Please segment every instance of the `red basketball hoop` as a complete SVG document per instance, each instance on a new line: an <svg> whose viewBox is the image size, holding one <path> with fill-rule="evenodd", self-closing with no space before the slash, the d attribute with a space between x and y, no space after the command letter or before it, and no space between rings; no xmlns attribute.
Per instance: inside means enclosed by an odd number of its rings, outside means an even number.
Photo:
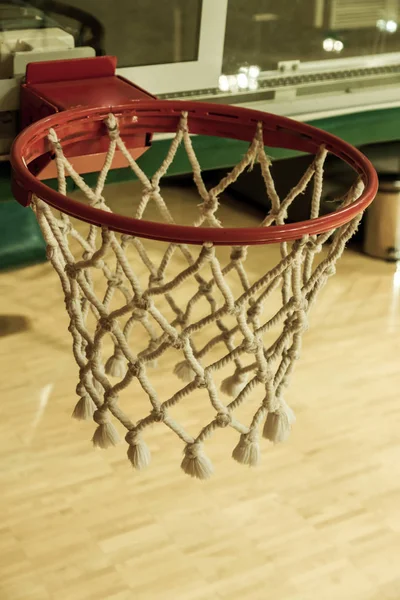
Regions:
<svg viewBox="0 0 400 600"><path fill-rule="evenodd" d="M11 155L14 194L21 204L33 206L47 245L47 255L60 278L70 322L74 356L79 368L78 401L73 414L78 419L93 419L97 425L92 442L103 449L118 442L118 434L111 417L125 430L129 461L139 470L150 462L150 453L143 438L146 428L157 423L170 428L185 445L182 470L203 480L212 474L212 464L203 452L204 442L219 428L232 427L240 436L231 456L241 464L256 465L259 460L260 425L263 437L275 443L286 440L295 419L283 396L300 349L309 310L358 225L363 211L375 197L378 183L374 168L359 151L332 135L282 117L237 107L203 103L142 100L125 105L67 110L30 125L15 141ZM257 160L272 208L257 228L224 228L216 216L219 195ZM176 225L159 185L182 143L187 154L202 204L195 206L196 216L192 226ZM249 148L239 159L237 165L210 190L205 186L190 134L226 137L249 142ZM110 212L103 188L117 151L138 177L143 190L134 219ZM282 199L276 191L265 146L286 148L316 154L297 185ZM324 162L328 153L336 155L355 170L355 180L332 214L319 216L323 185ZM150 179L132 157L145 148L151 133L176 132L163 162ZM194 433L175 411L192 392L203 402L208 400L214 416ZM105 156L96 186L92 189L80 176L72 160L87 153ZM135 379L136 393L144 393L147 408L135 422L122 408L118 398ZM309 221L285 223L290 204L313 181ZM249 270L253 245L281 242L278 263L271 269L258 258ZM150 369L157 360L180 380L177 388L151 384ZM57 168L59 191L55 191L35 177L53 158ZM86 204L66 196L66 175L70 175L87 199ZM142 218L149 203L159 211L164 223L146 221ZM252 413L244 418L238 409L246 405ZM69 215L89 224L76 226ZM143 238L167 242L155 246ZM231 246L230 253L214 246ZM220 392L232 398L227 403Z"/></svg>
<svg viewBox="0 0 400 600"><path fill-rule="evenodd" d="M378 184L376 172L367 158L355 148L337 137L313 127L287 118L239 107L194 102L149 100L116 107L74 109L55 114L28 127L16 139L11 151L14 195L21 204L28 206L32 193L52 206L69 215L92 224L105 226L117 232L158 240L195 244L211 242L217 245L243 245L264 244L298 239L307 234L320 234L347 223L370 204L376 195ZM89 151L94 152L103 150L108 140L108 134L104 121L110 111L118 118L121 137L125 140L151 133L166 133L176 131L182 111L188 112L191 134L208 135L235 139L252 142L258 122L262 125L264 146L285 148L315 154L322 145L331 153L341 159L360 175L364 184L364 191L353 203L332 213L307 221L263 228L200 228L156 223L122 216L84 205L53 190L37 179L32 169L36 163L50 158L50 145L47 137L50 129L55 129L66 156Z"/></svg>

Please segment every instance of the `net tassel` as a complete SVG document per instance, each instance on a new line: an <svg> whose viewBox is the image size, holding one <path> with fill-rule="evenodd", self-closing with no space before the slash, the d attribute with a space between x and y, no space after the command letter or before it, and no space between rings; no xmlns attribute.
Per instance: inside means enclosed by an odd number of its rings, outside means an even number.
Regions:
<svg viewBox="0 0 400 600"><path fill-rule="evenodd" d="M120 440L118 433L116 429L109 419L106 410L102 409L98 409L94 412L93 417L94 421L98 424L98 426L95 431L92 439L93 445L100 448L105 449L111 446L115 446Z"/></svg>
<svg viewBox="0 0 400 600"><path fill-rule="evenodd" d="M281 400L279 409L275 412L270 412L267 417L263 431L263 437L274 443L280 443L286 441L290 434L292 424L296 421L293 410L288 406L284 400Z"/></svg>
<svg viewBox="0 0 400 600"><path fill-rule="evenodd" d="M210 460L204 453L201 444L197 442L186 445L184 457L181 464L181 467L184 472L192 477L204 480L210 478L213 473L213 466Z"/></svg>
<svg viewBox="0 0 400 600"><path fill-rule="evenodd" d="M234 374L224 379L221 384L220 388L223 393L231 397L235 397L242 391L245 386L247 382L247 375L239 370L236 370Z"/></svg>
<svg viewBox="0 0 400 600"><path fill-rule="evenodd" d="M255 431L250 431L249 433L241 435L239 442L232 452L232 457L238 462L245 465L252 466L257 466L260 461L260 449L257 435Z"/></svg>
<svg viewBox="0 0 400 600"><path fill-rule="evenodd" d="M76 405L72 414L72 417L78 420L88 420L92 418L96 407L95 406L91 398L85 393L79 400Z"/></svg>
<svg viewBox="0 0 400 600"><path fill-rule="evenodd" d="M115 348L114 353L107 361L105 367L105 373L113 377L122 378L125 376L127 369L126 360L124 356L119 349Z"/></svg>
<svg viewBox="0 0 400 600"><path fill-rule="evenodd" d="M129 446L128 448L127 455L132 465L135 469L140 470L146 468L150 464L151 460L151 455L150 451L148 447L141 437L138 432L132 430L127 433L125 439Z"/></svg>
<svg viewBox="0 0 400 600"><path fill-rule="evenodd" d="M289 423L292 426L296 421L296 416L292 408L288 405L284 399L281 399L281 405L285 411L288 417Z"/></svg>
<svg viewBox="0 0 400 600"><path fill-rule="evenodd" d="M174 372L175 375L184 382L189 383L193 381L195 374L188 361L184 360L185 361L180 362L175 365Z"/></svg>

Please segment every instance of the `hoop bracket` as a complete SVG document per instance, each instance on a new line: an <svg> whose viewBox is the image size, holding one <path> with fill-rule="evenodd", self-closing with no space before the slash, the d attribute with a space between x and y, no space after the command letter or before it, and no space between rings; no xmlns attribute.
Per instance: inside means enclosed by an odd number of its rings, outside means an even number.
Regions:
<svg viewBox="0 0 400 600"><path fill-rule="evenodd" d="M95 106L106 108L143 100L155 99L154 96L128 80L116 74L117 58L112 56L90 58L83 58L31 63L27 66L25 83L21 87L21 103L20 126L22 130L38 120L56 113L74 108ZM70 149L69 158L78 172L83 173L98 171L103 163L106 149L87 142ZM151 138L149 134L142 133L130 139L129 150L135 159L142 155L151 145ZM35 173L38 178L43 179L51 178L56 176L55 166L48 156L46 163L40 166L39 172ZM118 168L127 165L117 151L112 168Z"/></svg>

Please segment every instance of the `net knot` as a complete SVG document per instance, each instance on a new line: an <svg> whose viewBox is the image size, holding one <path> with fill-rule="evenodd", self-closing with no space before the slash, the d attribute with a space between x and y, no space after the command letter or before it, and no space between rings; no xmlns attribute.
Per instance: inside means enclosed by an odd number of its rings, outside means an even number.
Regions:
<svg viewBox="0 0 400 600"><path fill-rule="evenodd" d="M70 279L76 279L80 273L81 272L81 268L77 266L73 263L67 263L64 268L65 272Z"/></svg>
<svg viewBox="0 0 400 600"><path fill-rule="evenodd" d="M66 235L70 233L72 229L71 223L68 221L69 222L62 221L64 222L59 223L59 228L60 232L64 235Z"/></svg>
<svg viewBox="0 0 400 600"><path fill-rule="evenodd" d="M108 413L108 408L103 406L95 411L93 415L93 420L99 425L104 425L108 423L109 422Z"/></svg>
<svg viewBox="0 0 400 600"><path fill-rule="evenodd" d="M298 251L303 249L307 244L309 240L309 236L308 235L304 236L304 237L293 242L292 249L294 251Z"/></svg>
<svg viewBox="0 0 400 600"><path fill-rule="evenodd" d="M139 431L135 428L130 430L129 430L125 436L125 441L130 445L134 445L137 441L139 435Z"/></svg>
<svg viewBox="0 0 400 600"><path fill-rule="evenodd" d="M109 287L113 287L115 288L119 287L123 285L123 278L115 274L108 279L108 283Z"/></svg>
<svg viewBox="0 0 400 600"><path fill-rule="evenodd" d="M142 311L148 311L151 307L153 304L152 300L149 298L141 296L142 297L139 297L135 298L134 304L135 308L136 308Z"/></svg>
<svg viewBox="0 0 400 600"><path fill-rule="evenodd" d="M189 133L187 120L188 116L188 112L186 111L182 111L181 114L181 116L178 127L178 130L183 132L185 133Z"/></svg>
<svg viewBox="0 0 400 600"><path fill-rule="evenodd" d="M79 382L76 387L75 390L76 394L79 396L83 396L86 392L86 390L82 382Z"/></svg>
<svg viewBox="0 0 400 600"><path fill-rule="evenodd" d="M132 241L133 237L131 235L127 234L121 234L121 240L122 244L126 245L128 244Z"/></svg>
<svg viewBox="0 0 400 600"><path fill-rule="evenodd" d="M218 427L224 428L230 425L232 420L231 415L228 413L218 413L216 416L215 421Z"/></svg>
<svg viewBox="0 0 400 600"><path fill-rule="evenodd" d="M99 208L100 210L104 210L107 212L111 212L111 208L108 206L107 205L105 198L102 197L104 196L100 196L100 198L98 198L93 202L90 203L90 206L92 206L95 208Z"/></svg>
<svg viewBox="0 0 400 600"><path fill-rule="evenodd" d="M143 189L143 195L151 196L154 195L160 195L161 191L161 189L159 185L151 182L150 185L145 185Z"/></svg>
<svg viewBox="0 0 400 600"><path fill-rule="evenodd" d="M133 363L129 362L128 365L128 370L130 374L134 377L138 377L143 374L144 368L143 364L139 361L137 361Z"/></svg>
<svg viewBox="0 0 400 600"><path fill-rule="evenodd" d="M185 343L183 339L178 335L174 337L170 335L171 336L168 336L170 346L174 348L174 349L181 350L184 346Z"/></svg>
<svg viewBox="0 0 400 600"><path fill-rule="evenodd" d="M273 210L271 209L269 213L269 217L276 221L281 215L280 210Z"/></svg>
<svg viewBox="0 0 400 600"><path fill-rule="evenodd" d="M244 446L247 446L253 444L254 442L258 442L259 436L258 438L258 433L256 429L250 429L248 433L246 434L242 434L241 437L241 441Z"/></svg>
<svg viewBox="0 0 400 600"><path fill-rule="evenodd" d="M282 352L282 356L285 358L287 358L294 361L299 359L299 352L293 348L288 348Z"/></svg>
<svg viewBox="0 0 400 600"><path fill-rule="evenodd" d="M291 312L286 318L283 323L283 328L286 329L292 329L294 328L297 321L298 316L299 312Z"/></svg>
<svg viewBox="0 0 400 600"><path fill-rule="evenodd" d="M48 136L47 136L52 145L56 147L57 150L62 150L60 142L56 133L54 129L52 127L49 131Z"/></svg>
<svg viewBox="0 0 400 600"><path fill-rule="evenodd" d="M119 136L119 131L118 122L114 114L110 113L104 121L108 129L110 140L115 141Z"/></svg>
<svg viewBox="0 0 400 600"><path fill-rule="evenodd" d="M151 193L154 194L159 195L161 191L160 185L152 183L151 186Z"/></svg>
<svg viewBox="0 0 400 600"><path fill-rule="evenodd" d="M100 328L108 332L112 332L115 330L117 323L116 319L113 318L109 316L104 316L99 319L98 323Z"/></svg>
<svg viewBox="0 0 400 600"><path fill-rule="evenodd" d="M296 312L300 312L305 311L308 309L308 302L305 298L301 298L303 299L296 300L293 305L293 307Z"/></svg>
<svg viewBox="0 0 400 600"><path fill-rule="evenodd" d="M255 337L253 340L244 340L244 348L245 352L250 354L254 354L257 352L258 348L258 341Z"/></svg>
<svg viewBox="0 0 400 600"><path fill-rule="evenodd" d="M196 375L194 379L194 382L197 388L207 388L207 382L205 377L204 376Z"/></svg>
<svg viewBox="0 0 400 600"><path fill-rule="evenodd" d="M197 458L200 456L202 456L203 452L202 446L200 442L194 442L187 445L185 449L185 455L189 458Z"/></svg>
<svg viewBox="0 0 400 600"><path fill-rule="evenodd" d="M310 239L306 242L305 246L307 249L316 253L320 253L322 250L322 244L317 241L317 240Z"/></svg>
<svg viewBox="0 0 400 600"><path fill-rule="evenodd" d="M163 422L165 419L166 415L166 411L164 407L160 406L161 407L155 408L151 411L151 415L156 422Z"/></svg>
<svg viewBox="0 0 400 600"><path fill-rule="evenodd" d="M84 260L90 260L92 258L93 254L93 252L92 252L87 251L83 252L82 256Z"/></svg>
<svg viewBox="0 0 400 600"><path fill-rule="evenodd" d="M236 317L240 315L242 311L242 307L235 304L232 304L234 305L228 307L228 313L233 316L237 316Z"/></svg>
<svg viewBox="0 0 400 600"><path fill-rule="evenodd" d="M235 247L234 249L233 247L230 257L231 261L236 262L246 259L247 255L247 248L245 247Z"/></svg>
<svg viewBox="0 0 400 600"><path fill-rule="evenodd" d="M207 197L200 206L201 211L205 214L212 214L218 209L219 205L217 198L214 194L210 193L209 193Z"/></svg>
<svg viewBox="0 0 400 600"><path fill-rule="evenodd" d="M291 320L291 329L295 332L299 332L304 331L307 327L307 323L306 314L304 311L300 311L294 314Z"/></svg>
<svg viewBox="0 0 400 600"><path fill-rule="evenodd" d="M206 260L211 260L215 255L215 249L212 243L211 242L207 242L203 244L201 252L202 256L204 256Z"/></svg>
<svg viewBox="0 0 400 600"><path fill-rule="evenodd" d="M211 285L212 284L203 282L200 284L198 289L201 294L205 295L209 293L211 289Z"/></svg>
<svg viewBox="0 0 400 600"><path fill-rule="evenodd" d="M138 321L141 321L146 319L147 315L146 311L141 309L137 309L132 312L132 318Z"/></svg>
<svg viewBox="0 0 400 600"><path fill-rule="evenodd" d="M162 286L163 284L163 277L158 275L159 274L150 274L149 279L149 286Z"/></svg>

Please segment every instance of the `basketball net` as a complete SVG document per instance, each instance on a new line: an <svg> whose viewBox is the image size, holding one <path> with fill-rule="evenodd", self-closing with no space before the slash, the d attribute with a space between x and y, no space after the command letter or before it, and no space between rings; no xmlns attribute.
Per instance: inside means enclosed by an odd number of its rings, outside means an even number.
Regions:
<svg viewBox="0 0 400 600"><path fill-rule="evenodd" d="M298 356L309 310L318 293L335 270L335 265L359 223L361 215L337 229L318 235L308 235L292 243L281 242L279 263L252 282L246 272L246 258L254 247L232 246L228 255L218 258L218 248L209 243L198 246L164 242L156 261L141 239L92 225L83 233L68 216L56 212L36 196L32 203L47 244L47 255L60 279L70 322L74 356L79 369L78 402L72 415L78 419L93 419L97 425L93 437L93 445L104 448L117 444L120 435L114 424L117 420L125 431L128 458L137 470L150 464L150 452L145 440L147 429L155 423L168 428L185 444L181 468L191 476L206 480L214 469L204 450L205 441L221 428L232 427L239 435L231 456L240 463L253 466L260 462L260 435L274 443L285 441L296 418L285 401L284 392ZM187 113L182 113L178 128L165 158L153 177L148 178L131 156L119 134L118 122L111 113L106 121L110 140L106 158L94 189L90 188L67 160L54 130L50 130L48 138L54 150L60 192L65 195L69 175L91 205L103 210L110 210L103 195L104 186L117 148L122 153L143 188L135 217L140 220L149 206L155 207L166 224L175 220L161 194L160 181L172 163L179 146L183 144L192 168L194 181L201 199L194 226L223 227L217 216L220 195L247 169L259 163L271 209L259 226L284 225L290 205L309 185L313 186L310 219L319 217L326 149L322 146L296 186L282 199L277 195L270 169L271 163L265 152L261 125L257 125L253 141L239 163L211 190L206 189L189 134ZM174 408L198 392L211 409L210 418L193 436L174 415ZM162 356L167 356L179 388L170 395L166 389L156 391L153 367ZM146 401L147 408L133 419L121 405L120 395L134 384ZM341 200L339 208L349 205L361 195L364 185L359 177ZM251 419L246 424L236 414L251 398ZM279 290L280 306L265 315L271 295ZM330 245L319 261L314 260L328 240ZM170 273L176 255L182 266ZM133 393L129 398L133 414L137 409ZM185 290L178 303L176 293L180 288ZM188 282L193 288L190 294L186 292Z"/></svg>

